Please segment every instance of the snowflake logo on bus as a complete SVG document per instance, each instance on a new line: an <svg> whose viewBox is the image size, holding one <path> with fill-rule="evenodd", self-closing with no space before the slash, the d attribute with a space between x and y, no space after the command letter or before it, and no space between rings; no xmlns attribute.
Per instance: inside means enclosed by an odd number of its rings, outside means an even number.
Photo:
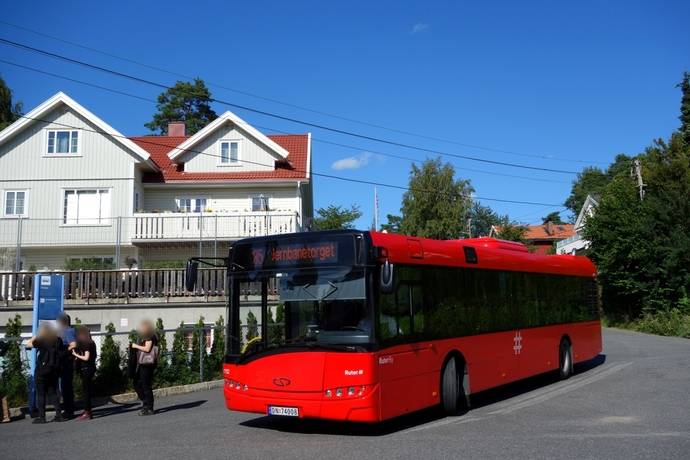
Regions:
<svg viewBox="0 0 690 460"><path fill-rule="evenodd" d="M521 331L517 331L514 337L514 343L513 347L514 353L515 355L519 355L521 353L522 345L521 343L522 341Z"/></svg>

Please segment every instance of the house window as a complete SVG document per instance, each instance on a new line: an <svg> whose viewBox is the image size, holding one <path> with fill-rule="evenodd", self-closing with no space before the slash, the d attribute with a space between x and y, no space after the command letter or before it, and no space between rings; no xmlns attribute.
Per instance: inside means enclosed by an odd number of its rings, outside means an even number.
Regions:
<svg viewBox="0 0 690 460"><path fill-rule="evenodd" d="M252 203L252 212L265 211L269 211L269 196L259 195L251 197Z"/></svg>
<svg viewBox="0 0 690 460"><path fill-rule="evenodd" d="M48 133L47 155L61 155L63 154L74 155L79 153L79 131L57 130L50 130Z"/></svg>
<svg viewBox="0 0 690 460"><path fill-rule="evenodd" d="M239 141L220 141L220 155L219 161L221 165L237 165L239 162Z"/></svg>
<svg viewBox="0 0 690 460"><path fill-rule="evenodd" d="M9 190L5 191L4 202L4 217L22 217L26 216L27 210L27 204L28 192L24 190Z"/></svg>
<svg viewBox="0 0 690 460"><path fill-rule="evenodd" d="M194 212L198 213L202 212L206 209L207 199L199 197L181 197L176 199L177 205L177 211L185 213Z"/></svg>
<svg viewBox="0 0 690 460"><path fill-rule="evenodd" d="M62 222L67 225L110 225L110 189L70 189L64 191L63 201Z"/></svg>

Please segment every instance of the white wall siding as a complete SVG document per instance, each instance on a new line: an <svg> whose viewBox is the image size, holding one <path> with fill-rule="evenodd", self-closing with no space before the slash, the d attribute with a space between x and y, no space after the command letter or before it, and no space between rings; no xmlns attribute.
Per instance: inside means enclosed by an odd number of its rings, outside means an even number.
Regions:
<svg viewBox="0 0 690 460"><path fill-rule="evenodd" d="M64 105L41 118L51 123L37 121L0 146L0 180L24 180L29 181L59 178L63 179L132 178L132 163L136 161L133 154L119 144L105 136L91 131L80 131L80 156L50 157L44 156L47 151L47 129L71 129L60 125L76 126L98 131L96 127Z"/></svg>
<svg viewBox="0 0 690 460"><path fill-rule="evenodd" d="M272 211L300 212L297 185L291 187L271 188L266 186L258 188L180 188L176 189L171 187L147 189L145 193L144 206L147 211L176 211L177 207L175 199L179 197L205 197L207 201L207 208L215 213L246 212L251 212L251 196L260 195L269 196L269 206Z"/></svg>
<svg viewBox="0 0 690 460"><path fill-rule="evenodd" d="M278 157L239 127L229 122L222 127L218 129L208 137L192 147L193 152L186 153L180 157L180 162L184 162L184 170L188 172L228 172L251 171L274 171L274 162ZM240 140L239 162L233 166L219 166L220 147L219 140Z"/></svg>

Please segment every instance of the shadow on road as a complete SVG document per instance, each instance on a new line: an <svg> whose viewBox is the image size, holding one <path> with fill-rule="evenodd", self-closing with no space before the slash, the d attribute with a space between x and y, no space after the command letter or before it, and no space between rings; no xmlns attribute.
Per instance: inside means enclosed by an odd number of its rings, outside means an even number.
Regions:
<svg viewBox="0 0 690 460"><path fill-rule="evenodd" d="M122 414L135 411L139 411L141 408L141 403L130 403L128 404L121 404L94 409L92 412L94 419L113 415ZM198 407L207 402L207 400L199 400L191 402L177 404L161 408L155 410L156 414L160 414L176 410L191 409Z"/></svg>
<svg viewBox="0 0 690 460"><path fill-rule="evenodd" d="M161 408L155 410L156 414L160 414L172 411L178 410L191 409L196 408L206 403L208 400L199 400L190 402L177 404Z"/></svg>
<svg viewBox="0 0 690 460"><path fill-rule="evenodd" d="M301 434L324 434L354 436L383 436L438 420L445 417L438 406L402 416L376 424L341 422L313 419L293 419L285 417L274 417L266 416L242 422L241 426ZM472 409L476 409L507 400L539 389L559 381L558 374L554 371L488 390L472 395L471 400ZM574 374L578 375L589 371L605 363L607 355L601 354L591 360L574 365Z"/></svg>

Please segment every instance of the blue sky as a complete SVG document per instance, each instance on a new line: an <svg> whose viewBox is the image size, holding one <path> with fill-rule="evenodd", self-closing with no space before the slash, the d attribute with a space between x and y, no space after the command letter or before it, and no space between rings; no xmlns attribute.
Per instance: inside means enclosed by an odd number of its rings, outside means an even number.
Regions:
<svg viewBox="0 0 690 460"><path fill-rule="evenodd" d="M210 85L214 97L264 110L443 152L576 172L587 164L605 165L618 153L638 153L655 138L667 136L678 126L679 92L675 87L684 70L690 70L689 2L592 1L570 2L450 2L250 2L170 2L46 2L40 8L28 2L14 3L2 20L182 74L197 75L213 83L327 113L456 142L448 143L379 129L259 99ZM343 136L234 109L237 114L264 131L313 132L314 171L406 186L411 162L376 154L382 152L423 160L431 154ZM155 105L18 69L0 62L0 72L28 110L61 89L125 134L144 134ZM458 177L470 178L478 196L559 204L566 198L574 175L526 170L446 157L456 168ZM175 77L0 24L0 36L171 85ZM0 58L152 98L159 93L157 89L0 45ZM372 220L373 187L316 177L315 206L360 204L364 214L358 225L368 227ZM555 208L483 201L495 209L523 222L534 222ZM399 210L402 191L379 188L381 217ZM458 145L466 144L513 152L507 153ZM353 149L326 144L321 140L351 145ZM215 105L218 114L228 107Z"/></svg>

